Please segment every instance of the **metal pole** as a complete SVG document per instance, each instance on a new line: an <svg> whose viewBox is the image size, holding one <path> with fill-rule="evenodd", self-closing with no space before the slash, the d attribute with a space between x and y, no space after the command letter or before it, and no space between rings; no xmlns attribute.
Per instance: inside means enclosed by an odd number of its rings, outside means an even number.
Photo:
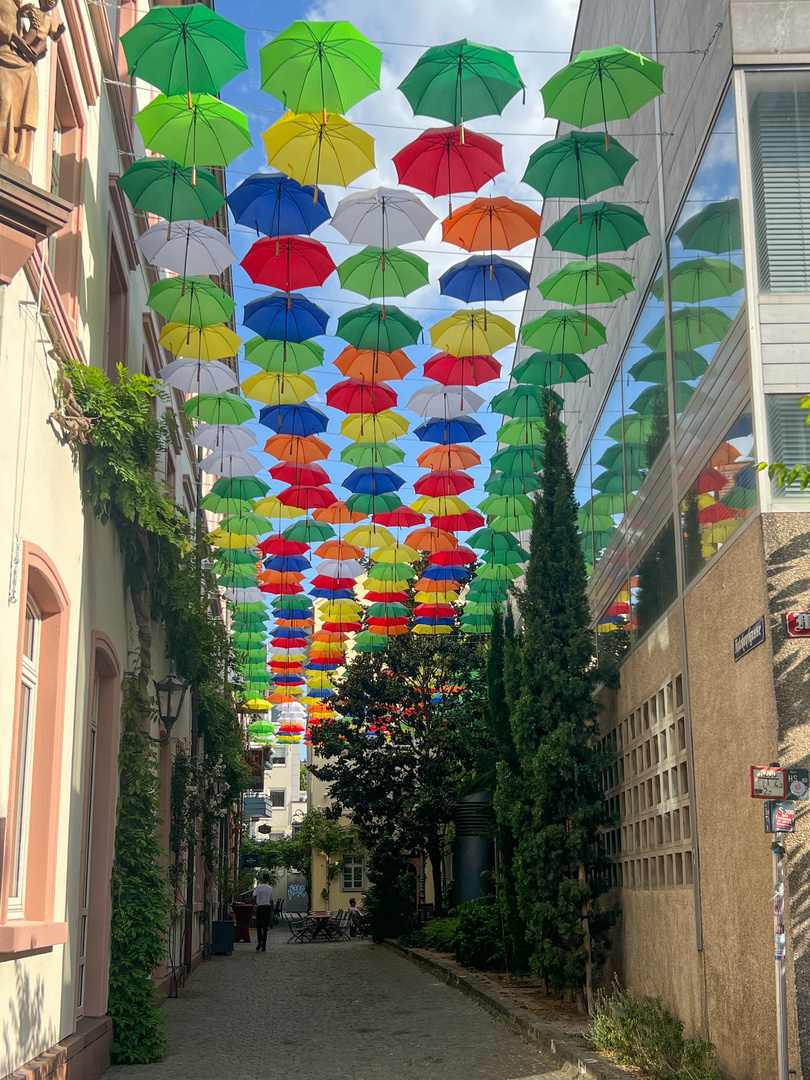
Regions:
<svg viewBox="0 0 810 1080"><path fill-rule="evenodd" d="M774 948L776 992L777 1034L777 1080L789 1080L786 980L786 936L785 925L784 840L774 832L772 846L774 892L773 901L774 931Z"/></svg>

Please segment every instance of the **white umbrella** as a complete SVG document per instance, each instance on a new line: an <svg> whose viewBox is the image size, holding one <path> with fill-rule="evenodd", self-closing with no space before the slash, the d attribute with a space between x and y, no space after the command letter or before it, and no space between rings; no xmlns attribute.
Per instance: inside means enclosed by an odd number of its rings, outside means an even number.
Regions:
<svg viewBox="0 0 810 1080"><path fill-rule="evenodd" d="M424 417L447 417L478 412L485 400L471 390L458 386L436 387L431 385L419 389L411 397L406 408Z"/></svg>
<svg viewBox="0 0 810 1080"><path fill-rule="evenodd" d="M366 573L366 570L360 562L356 560L348 559L350 560L325 560L318 564L316 568L318 573L329 577L352 578L356 578Z"/></svg>
<svg viewBox="0 0 810 1080"><path fill-rule="evenodd" d="M200 467L203 472L232 478L259 474L263 467L260 461L251 454L243 452L232 452L221 448L208 457L201 463Z"/></svg>
<svg viewBox="0 0 810 1080"><path fill-rule="evenodd" d="M377 246L385 250L424 239L432 226L438 219L414 193L400 190L381 187L368 191L361 192L344 198L338 205L330 223L348 240L352 243Z"/></svg>
<svg viewBox="0 0 810 1080"><path fill-rule="evenodd" d="M209 449L229 452L246 450L257 443L256 435L247 427L240 425L218 425L202 423L197 428L191 441L195 445ZM203 366L210 367L214 362L210 362Z"/></svg>
<svg viewBox="0 0 810 1080"><path fill-rule="evenodd" d="M227 365L219 361L199 361L192 359L183 358L172 361L159 370L159 377L170 386L186 394L219 393L232 388L238 382L237 375Z"/></svg>
<svg viewBox="0 0 810 1080"><path fill-rule="evenodd" d="M218 275L236 260L237 256L221 232L195 221L176 221L172 223L161 221L151 227L136 240L136 244L150 263L182 275Z"/></svg>
<svg viewBox="0 0 810 1080"><path fill-rule="evenodd" d="M257 587L247 587L245 588L228 588L224 590L224 595L225 599L238 603L243 602L261 602L266 598L265 594Z"/></svg>

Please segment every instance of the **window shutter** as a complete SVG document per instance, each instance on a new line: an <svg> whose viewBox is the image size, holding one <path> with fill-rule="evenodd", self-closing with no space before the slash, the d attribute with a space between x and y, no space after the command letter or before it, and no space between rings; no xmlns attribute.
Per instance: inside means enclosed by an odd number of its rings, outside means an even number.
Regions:
<svg viewBox="0 0 810 1080"><path fill-rule="evenodd" d="M769 437L769 461L790 467L810 462L810 428L805 422L810 414L806 409L800 408L799 395L789 394L768 394L766 398L766 413ZM775 492L782 498L810 498L810 489L802 491L798 483L787 487L775 488Z"/></svg>

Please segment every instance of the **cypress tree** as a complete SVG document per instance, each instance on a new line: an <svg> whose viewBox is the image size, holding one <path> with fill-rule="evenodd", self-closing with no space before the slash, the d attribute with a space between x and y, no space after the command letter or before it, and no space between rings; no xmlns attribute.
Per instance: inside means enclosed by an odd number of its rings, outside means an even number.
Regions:
<svg viewBox="0 0 810 1080"><path fill-rule="evenodd" d="M511 715L514 742L520 762L511 794L515 854L513 863L518 906L526 926L532 970L554 988L579 990L590 983L591 962L600 963L606 952L610 919L594 903L605 887L605 861L598 833L607 820L599 774L606 764L603 753L594 746L598 708L592 697L593 640L585 591L586 572L577 529L577 507L562 426L555 412L548 417L541 490L536 501L525 590L519 597L522 626L520 692Z"/></svg>

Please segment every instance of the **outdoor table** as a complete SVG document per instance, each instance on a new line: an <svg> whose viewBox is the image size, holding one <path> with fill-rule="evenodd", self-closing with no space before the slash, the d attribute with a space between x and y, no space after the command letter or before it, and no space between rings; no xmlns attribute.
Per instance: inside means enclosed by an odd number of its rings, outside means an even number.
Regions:
<svg viewBox="0 0 810 1080"><path fill-rule="evenodd" d="M253 904L233 903L232 906L236 922L236 929L234 939L235 942L251 943L250 930L250 923L253 910Z"/></svg>
<svg viewBox="0 0 810 1080"><path fill-rule="evenodd" d="M329 922L333 916L329 913L325 912L310 912L307 918L311 921L313 928L313 940L322 934L326 933Z"/></svg>

